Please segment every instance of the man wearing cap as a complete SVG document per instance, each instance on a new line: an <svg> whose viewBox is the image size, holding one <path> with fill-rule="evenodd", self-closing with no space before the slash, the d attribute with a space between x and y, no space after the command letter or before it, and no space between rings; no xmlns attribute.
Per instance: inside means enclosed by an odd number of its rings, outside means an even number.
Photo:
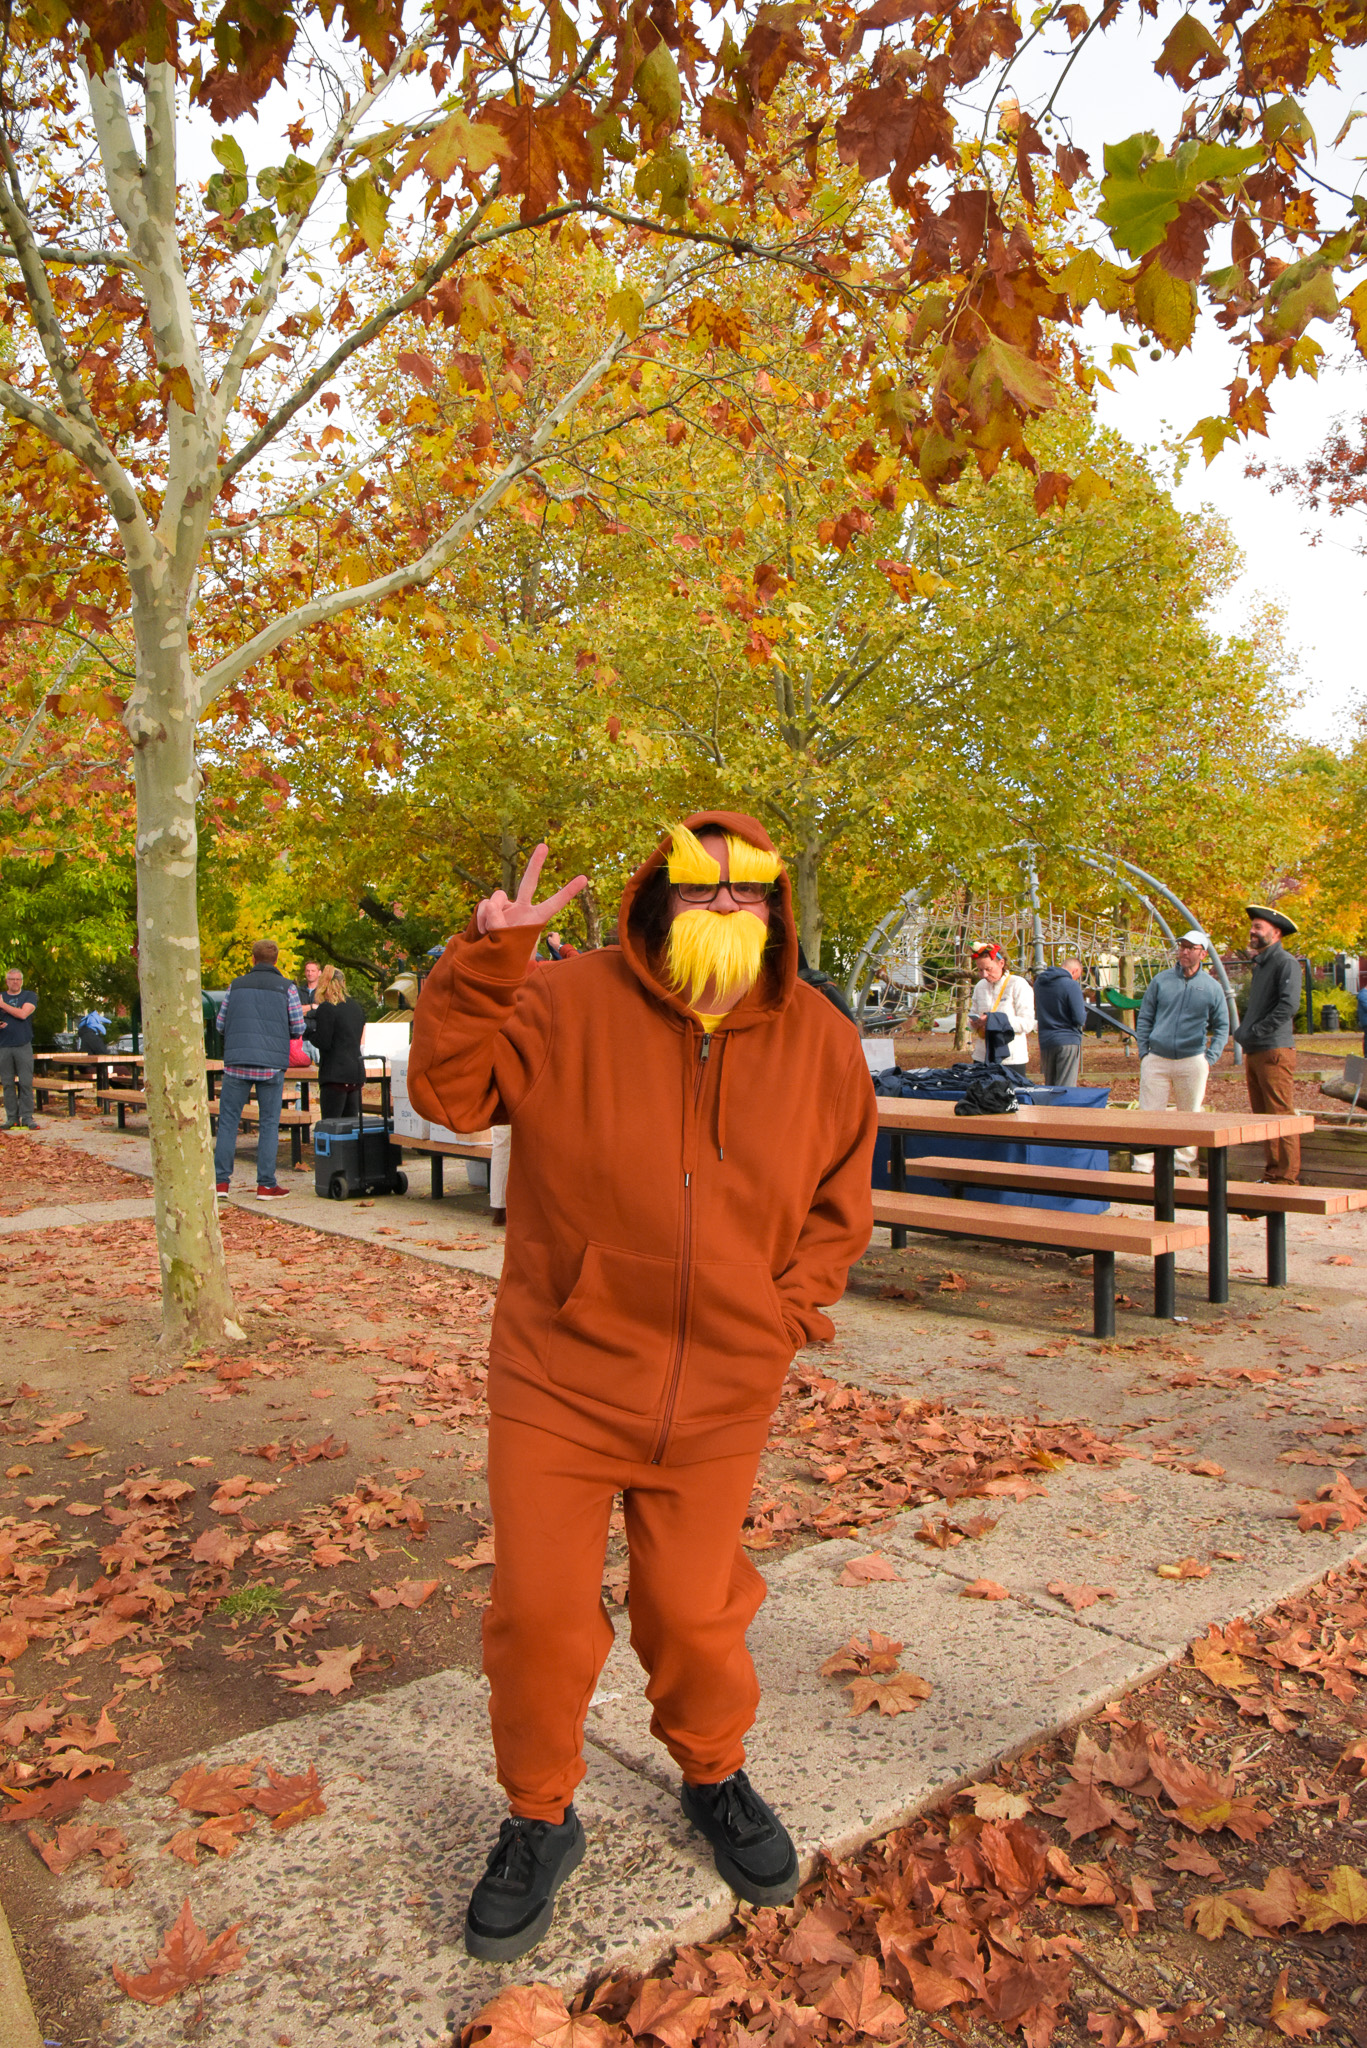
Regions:
<svg viewBox="0 0 1367 2048"><path fill-rule="evenodd" d="M1218 1060L1230 1033L1225 995L1203 965L1209 941L1204 933L1191 929L1177 943L1176 964L1155 974L1145 990L1136 1025L1140 1065L1139 1110L1150 1113L1171 1107L1188 1113L1201 1109L1210 1070ZM1197 1147L1178 1147L1175 1168L1188 1176L1196 1171ZM1134 1170L1147 1173L1153 1170L1152 1153L1134 1155Z"/></svg>
<svg viewBox="0 0 1367 2048"><path fill-rule="evenodd" d="M1248 948L1253 957L1253 975L1244 1016L1234 1035L1244 1050L1250 1107L1258 1114L1295 1115L1294 1089L1295 1061L1293 1026L1303 992L1301 963L1287 951L1281 940L1298 932L1295 922L1269 906L1246 906L1249 923ZM1300 1175L1300 1139L1296 1135L1265 1141L1265 1181L1296 1184Z"/></svg>

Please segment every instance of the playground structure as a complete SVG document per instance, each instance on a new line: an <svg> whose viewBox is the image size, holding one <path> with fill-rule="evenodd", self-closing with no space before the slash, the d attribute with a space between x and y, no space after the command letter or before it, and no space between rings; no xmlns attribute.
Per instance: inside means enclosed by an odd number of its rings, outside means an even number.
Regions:
<svg viewBox="0 0 1367 2048"><path fill-rule="evenodd" d="M1022 886L1015 894L975 890L972 879L955 874L950 888L907 890L869 935L852 968L844 993L861 1023L883 1025L913 1015L925 1027L952 1012L957 1045L966 1044L966 1008L972 985L970 950L987 940L997 943L1013 970L1027 975L1075 956L1083 964L1084 982L1114 1014L1137 1007L1137 990L1173 959L1177 935L1155 899L1160 899L1180 931L1200 923L1164 882L1117 856L1096 854L1069 845L1057 853L1113 881L1124 907L1089 915L1041 902L1036 845L1025 842L991 851L984 860L1011 854L1019 859ZM1237 1001L1219 956L1212 951L1206 963L1225 994L1232 1031L1238 1020Z"/></svg>

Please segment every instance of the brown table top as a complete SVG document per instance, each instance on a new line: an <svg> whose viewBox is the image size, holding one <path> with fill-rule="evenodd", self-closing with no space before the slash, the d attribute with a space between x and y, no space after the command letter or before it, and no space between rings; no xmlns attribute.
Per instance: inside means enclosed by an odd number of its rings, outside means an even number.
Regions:
<svg viewBox="0 0 1367 2048"><path fill-rule="evenodd" d="M1013 1114L957 1118L954 1102L879 1097L878 1104L879 1128L922 1134L1013 1140L1024 1143L1051 1143L1146 1150L1159 1146L1199 1145L1216 1149L1314 1131L1314 1118L1308 1115L1266 1116L1243 1113L1164 1111L1148 1115L1131 1109L1024 1105Z"/></svg>

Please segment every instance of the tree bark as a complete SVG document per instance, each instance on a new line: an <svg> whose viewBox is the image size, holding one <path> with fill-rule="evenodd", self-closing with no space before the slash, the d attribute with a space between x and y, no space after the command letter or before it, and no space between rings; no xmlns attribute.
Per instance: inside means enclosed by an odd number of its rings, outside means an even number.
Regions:
<svg viewBox="0 0 1367 2048"><path fill-rule="evenodd" d="M969 921L973 900L971 887L967 883L964 887L962 910L955 948L955 1015L954 1048L957 1054L970 1049L969 1007L972 989L972 974L966 958Z"/></svg>
<svg viewBox="0 0 1367 2048"><path fill-rule="evenodd" d="M165 1342L192 1349L224 1340L233 1305L223 1257L214 1186L204 1062L200 950L196 894L198 769L195 757L194 679L190 671L183 613L167 610L138 621L139 713L134 739L134 773L138 810L136 857L139 973Z"/></svg>
<svg viewBox="0 0 1367 2048"><path fill-rule="evenodd" d="M821 961L822 917L819 888L819 864L822 842L819 835L814 835L799 848L796 858L796 889L799 935L809 967L819 970Z"/></svg>
<svg viewBox="0 0 1367 2048"><path fill-rule="evenodd" d="M597 950L601 945L601 915L593 888L590 883L581 893L579 901L584 921L587 947L591 950Z"/></svg>

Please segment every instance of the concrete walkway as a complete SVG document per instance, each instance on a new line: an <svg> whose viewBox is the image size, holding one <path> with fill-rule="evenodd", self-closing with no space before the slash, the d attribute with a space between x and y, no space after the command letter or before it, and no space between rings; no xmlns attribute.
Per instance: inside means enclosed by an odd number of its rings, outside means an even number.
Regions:
<svg viewBox="0 0 1367 2048"><path fill-rule="evenodd" d="M259 1731L202 1759L208 1766L259 1759L291 1772L317 1766L328 1812L277 1837L260 1824L229 1860L210 1857L193 1872L160 1852L184 1817L165 1794L182 1765L146 1771L104 1817L126 1829L138 1876L130 1889L112 1892L75 1871L65 1881L70 1943L93 1972L151 1957L185 1897L210 1935L241 1919L249 1965L210 1988L200 2039L220 2048L270 2048L284 2036L352 2048L443 2040L503 1983L539 1979L570 1987L610 1965L647 1966L672 1946L721 1933L735 1904L677 1805L678 1772L649 1734L641 1671L621 1632L604 1672L586 1731L589 1773L576 1801L589 1835L589 1856L564 1891L553 1931L535 1953L506 1969L469 1961L460 1938L464 1905L504 1809L492 1775L483 1684L455 1671L423 1679L374 1700ZM1135 1461L1105 1471L1074 1466L1050 1478L1048 1495L1004 1506L994 1533L942 1556L914 1541L922 1511L896 1519L878 1541L900 1578L852 1588L838 1584L844 1562L872 1545L838 1540L796 1553L769 1569L770 1596L750 1634L765 1693L749 1751L752 1776L788 1819L807 1864L822 1847L839 1854L903 1821L1036 1739L1078 1719L1161 1669L1211 1622L1266 1609L1355 1552L1323 1535L1300 1536L1279 1502ZM818 1669L830 1651L871 1626L906 1642L902 1665L931 1681L931 1697L916 1713L849 1718L847 1695ZM184 2013L111 1999L100 2038L112 2048L168 2048L184 2039ZM1075 1616L1045 1590L1057 1578L1114 1586L1116 1597ZM1243 1552L1243 1563L1216 1561L1209 1579L1170 1583L1154 1576L1156 1563ZM988 1574L1010 1589L1008 1601L963 1600L964 1582Z"/></svg>
<svg viewBox="0 0 1367 2048"><path fill-rule="evenodd" d="M147 1219L154 1215L154 1202L150 1199L131 1198L74 1204L52 1204L28 1209L16 1215L0 1216L0 1234L12 1234L109 1222Z"/></svg>

